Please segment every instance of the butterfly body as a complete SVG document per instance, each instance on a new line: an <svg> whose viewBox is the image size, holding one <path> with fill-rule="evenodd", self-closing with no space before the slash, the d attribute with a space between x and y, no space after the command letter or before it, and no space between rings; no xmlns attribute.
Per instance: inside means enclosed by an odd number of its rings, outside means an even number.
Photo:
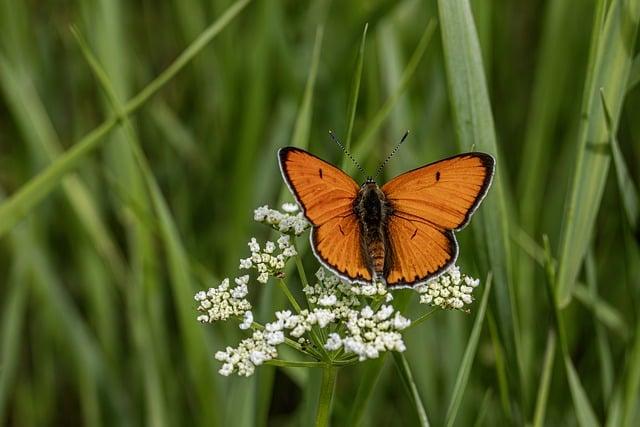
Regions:
<svg viewBox="0 0 640 427"><path fill-rule="evenodd" d="M390 247L387 235L387 218L392 212L392 207L379 187L373 180L367 180L360 188L357 196L354 202L354 212L358 219L361 237L361 255L370 272L375 276L383 280L385 276L385 267L390 263Z"/></svg>
<svg viewBox="0 0 640 427"><path fill-rule="evenodd" d="M414 286L442 273L455 263L458 255L458 247L454 233L466 225L489 189L495 169L495 160L489 154L474 152L461 154L423 166L400 175L380 187L370 178L360 186L350 177L338 168L301 149L286 146L279 151L279 164L284 179L305 216L313 226L310 236L312 251L324 266L347 281L361 283L382 282L391 287Z"/></svg>

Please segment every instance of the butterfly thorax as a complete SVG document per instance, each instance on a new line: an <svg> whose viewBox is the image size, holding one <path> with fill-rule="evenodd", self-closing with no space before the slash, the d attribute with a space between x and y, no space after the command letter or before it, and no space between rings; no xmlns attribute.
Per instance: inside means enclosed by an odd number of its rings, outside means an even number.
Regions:
<svg viewBox="0 0 640 427"><path fill-rule="evenodd" d="M362 256L367 266L374 276L381 278L385 276L385 266L390 258L390 249L387 236L387 219L390 214L392 209L383 192L375 182L367 181L362 185L354 202L354 210L358 218L361 234L361 246Z"/></svg>

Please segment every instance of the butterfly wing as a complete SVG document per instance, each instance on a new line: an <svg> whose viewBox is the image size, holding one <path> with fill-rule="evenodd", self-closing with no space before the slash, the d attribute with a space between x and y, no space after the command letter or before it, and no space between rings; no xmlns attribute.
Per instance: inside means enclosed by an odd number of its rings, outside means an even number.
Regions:
<svg viewBox="0 0 640 427"><path fill-rule="evenodd" d="M392 247L391 263L387 275L387 282L390 286L409 285L437 276L455 262L459 250L453 232L459 230L465 226L485 195L491 183L495 167L495 161L492 156L482 153L466 153L442 160L402 174L384 185L382 189L393 210L388 222L388 234Z"/></svg>
<svg viewBox="0 0 640 427"><path fill-rule="evenodd" d="M338 168L303 150L292 147L284 147L279 152L279 164L284 178L305 216L313 226L310 238L313 252L326 267L342 277L352 281L369 282L372 276L362 258L360 229L353 207L359 188L355 181Z"/></svg>

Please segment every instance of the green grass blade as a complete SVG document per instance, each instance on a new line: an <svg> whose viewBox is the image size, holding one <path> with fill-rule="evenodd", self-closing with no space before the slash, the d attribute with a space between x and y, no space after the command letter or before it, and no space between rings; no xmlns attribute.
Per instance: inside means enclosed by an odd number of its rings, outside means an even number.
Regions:
<svg viewBox="0 0 640 427"><path fill-rule="evenodd" d="M459 410L467 385L471 371L481 333L488 301L492 285L492 276L490 273L487 278L482 300L475 318L473 327L467 343L462 361L459 368L453 392L447 412L445 424L449 427L453 425Z"/></svg>
<svg viewBox="0 0 640 427"><path fill-rule="evenodd" d="M351 408L347 424L354 427L359 426L361 422L368 404L374 391L377 382L380 377L386 358L384 353L377 359L365 363L361 370L360 379L355 397L350 407Z"/></svg>
<svg viewBox="0 0 640 427"><path fill-rule="evenodd" d="M474 427L480 427L485 425L487 415L490 410L493 396L492 389L489 388L485 393L477 415L474 423Z"/></svg>
<svg viewBox="0 0 640 427"><path fill-rule="evenodd" d="M46 157L48 162L54 161L62 151L61 144L40 98L26 73L11 65L9 60L0 55L0 83L5 93L12 111L19 125L27 143L32 147L33 152L40 152ZM93 240L96 248L108 262L116 278L122 281L124 274L124 261L105 225L97 203L90 191L76 174L63 179L62 184L65 194L81 223Z"/></svg>
<svg viewBox="0 0 640 427"><path fill-rule="evenodd" d="M505 415L510 419L513 417L510 401L506 363L504 353L504 349L500 339L497 327L493 313L491 309L489 309L487 314L489 329L495 357L496 372L501 403Z"/></svg>
<svg viewBox="0 0 640 427"><path fill-rule="evenodd" d="M382 106L370 121L367 127L353 145L353 154L356 159L366 159L375 146L374 143L374 137L395 106L407 89L412 78L431 40L436 28L436 24L435 20L430 20L427 25L412 55L402 73L401 79L396 90L387 98ZM356 169L354 165L350 165L346 170L349 174L353 174Z"/></svg>
<svg viewBox="0 0 640 427"><path fill-rule="evenodd" d="M598 296L593 294L588 288L583 285L577 285L574 291L574 295L579 302L592 311L596 320L618 335L624 340L628 339L630 330L620 311Z"/></svg>
<svg viewBox="0 0 640 427"><path fill-rule="evenodd" d="M603 193L609 165L608 150L600 144L609 138L601 102L598 98L597 90L603 87L605 100L610 107L614 130L619 119L627 87L627 83L633 59L628 47L634 45L640 18L640 4L633 0L616 0L610 3L602 32L596 41L597 47L588 67L594 73L587 81L585 93L584 112L586 117L581 121L576 154L576 162L568 205L564 215L560 247L558 272L557 276L558 300L560 307L564 307L571 301L572 291L590 241L595 220ZM595 26L593 31L599 31L599 27Z"/></svg>
<svg viewBox="0 0 640 427"><path fill-rule="evenodd" d="M365 24L359 49L356 60L356 67L352 79L351 93L349 98L348 111L348 119L347 130L345 140L345 147L349 152L351 148L352 133L356 114L360 89L364 59L365 45L368 27L368 23ZM349 160L345 155L342 164L342 169L346 168Z"/></svg>
<svg viewBox="0 0 640 427"><path fill-rule="evenodd" d="M74 32L85 57L90 65L107 96L118 117L122 117L122 122L137 162L144 178L158 221L157 225L164 243L180 330L184 340L189 368L193 382L196 386L203 409L198 416L210 423L214 423L222 417L214 412L212 406L205 405L208 401L217 400L216 382L217 378L213 369L213 360L209 357L203 330L194 323L192 298L195 291L191 278L191 270L187 254L166 201L160 189L141 149L133 127L125 115L124 107L118 99L112 84L97 60L91 53L78 32Z"/></svg>
<svg viewBox="0 0 640 427"><path fill-rule="evenodd" d="M604 92L601 88L600 93L603 111L607 127L607 131L609 136L609 141L616 173L617 182L627 219L631 228L634 233L638 231L638 222L640 219L640 203L638 199L638 191L628 170L616 136L617 130L611 116L610 111L606 103Z"/></svg>
<svg viewBox="0 0 640 427"><path fill-rule="evenodd" d="M636 324L634 341L628 356L628 366L624 377L625 381L623 413L622 422L623 427L634 425L634 418L637 414L638 410L638 397L640 393L640 319Z"/></svg>
<svg viewBox="0 0 640 427"><path fill-rule="evenodd" d="M609 403L613 387L614 371L611 350L608 341L606 333L598 319L594 319L594 324L601 376L602 395L605 402ZM585 260L585 267L589 293L594 299L598 298L598 289L596 265L592 249L590 249ZM623 331L627 334L627 328Z"/></svg>
<svg viewBox="0 0 640 427"><path fill-rule="evenodd" d="M26 183L0 206L0 238L29 212L39 202L58 186L63 177L78 167L80 163L85 157L99 146L103 139L118 123L119 119L112 116L82 138L48 167ZM170 66L144 88L141 92L126 103L123 109L125 115L131 114L137 110L168 82L198 54L247 4L250 0L238 0L217 20L213 23L193 42L183 52Z"/></svg>
<svg viewBox="0 0 640 427"><path fill-rule="evenodd" d="M637 54L633 62L631 69L627 86L627 91L631 91L640 81L640 54Z"/></svg>
<svg viewBox="0 0 640 427"><path fill-rule="evenodd" d="M570 0L557 0L546 4L543 34L539 51L534 86L529 113L518 180L521 219L524 227L529 233L534 233L540 211L537 209L544 194L550 163L548 157L551 153L550 146L554 141L553 133L556 122L560 118L558 112L562 105L563 97L552 95L560 92L570 76L570 68L567 64L568 53L575 48L572 35L576 33L569 31L573 29L569 22L575 12L573 8L574 3Z"/></svg>
<svg viewBox="0 0 640 427"><path fill-rule="evenodd" d="M400 375L400 378L418 418L420 425L424 427L428 427L429 425L428 417L422 400L406 357L401 353L393 352L393 355L396 367Z"/></svg>
<svg viewBox="0 0 640 427"><path fill-rule="evenodd" d="M27 299L29 290L29 286L21 280L19 276L24 274L23 263L16 263L17 270L14 274L14 280L10 280L10 287L3 306L1 344L2 373L0 376L0 420L5 420L7 412L7 404L10 400L11 390L16 380L20 373L18 369L20 362L20 358L21 342L23 338L23 329L26 315Z"/></svg>
<svg viewBox="0 0 640 427"><path fill-rule="evenodd" d="M314 91L320 60L324 31L322 25L317 29L316 33L309 75L306 84L301 107L296 121L292 138L291 145L297 147L304 147L308 146L310 132L312 119Z"/></svg>
<svg viewBox="0 0 640 427"><path fill-rule="evenodd" d="M487 254L489 265L483 265L485 271L491 270L495 281L495 300L499 328L512 375L510 379L513 386L512 392L520 393L521 361L514 301L515 295L512 286L507 207L504 183L506 168L501 162L498 152L491 108L482 61L482 56L468 0L439 0L438 3L447 80L456 134L460 150L466 151L475 146L478 150L492 154L496 159L497 168L492 187L474 221L476 225L474 229L478 235L478 251L482 254Z"/></svg>
<svg viewBox="0 0 640 427"><path fill-rule="evenodd" d="M542 369L542 374L540 377L540 382L538 389L534 415L533 422L533 427L540 427L544 426L544 422L546 411L552 374L556 350L556 337L554 332L552 329L548 334Z"/></svg>
<svg viewBox="0 0 640 427"><path fill-rule="evenodd" d="M583 427L596 427L600 425L578 375L570 358L566 354L564 357L564 362L571 393L574 404L575 413L578 420L579 425Z"/></svg>
<svg viewBox="0 0 640 427"><path fill-rule="evenodd" d="M571 394L576 417L580 426L585 427L595 427L600 425L578 375L571 360L568 345L565 326L553 283L555 283L555 263L552 257L548 238L545 234L544 240L547 280L545 281L546 285L547 294L552 310L553 317L556 327L566 374Z"/></svg>
<svg viewBox="0 0 640 427"><path fill-rule="evenodd" d="M110 403L116 409L112 413L117 423L121 423L125 411L123 406L124 392L118 383L120 379L116 376L112 376L108 365L104 359L93 336L56 276L45 253L37 242L33 228L29 223L11 233L10 243L14 252L26 254L28 263L27 268L31 275L33 297L36 304L40 304L49 308L42 313L48 325L56 325L59 331L65 331L60 335L62 348L68 349L67 353L70 357L69 365L73 367L76 377L77 384L82 384L83 389L96 391L98 384ZM87 404L91 407L95 407L98 396L94 393L83 397L83 408ZM87 386L88 382L94 382L95 386Z"/></svg>

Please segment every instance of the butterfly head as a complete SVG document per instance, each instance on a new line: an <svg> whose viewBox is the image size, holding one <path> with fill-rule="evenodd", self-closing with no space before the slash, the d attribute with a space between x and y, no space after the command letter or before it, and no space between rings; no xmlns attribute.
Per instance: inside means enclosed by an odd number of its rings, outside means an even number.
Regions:
<svg viewBox="0 0 640 427"><path fill-rule="evenodd" d="M363 184L363 186L367 185L368 184L375 184L375 181L373 177L372 176L368 176Z"/></svg>

